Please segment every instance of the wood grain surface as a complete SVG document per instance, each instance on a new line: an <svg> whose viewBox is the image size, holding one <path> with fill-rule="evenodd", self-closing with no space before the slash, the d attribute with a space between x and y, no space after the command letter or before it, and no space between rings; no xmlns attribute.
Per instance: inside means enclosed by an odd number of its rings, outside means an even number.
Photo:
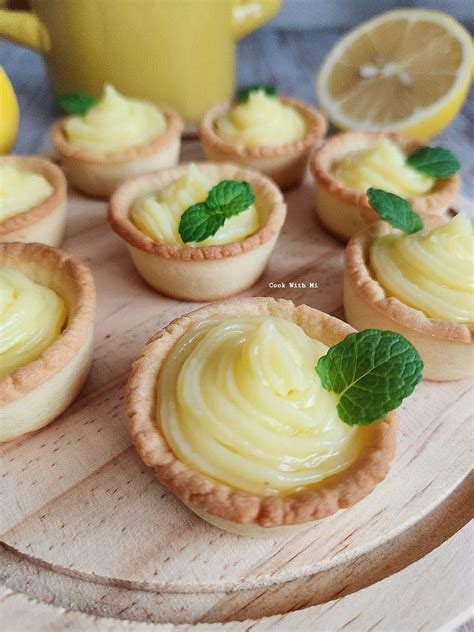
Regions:
<svg viewBox="0 0 474 632"><path fill-rule="evenodd" d="M472 382L423 383L401 409L398 453L389 476L370 496L357 505L295 535L267 540L241 538L219 531L196 517L154 479L152 472L141 463L130 443L124 406L124 386L131 362L138 356L147 339L171 319L197 306L162 297L146 286L134 270L122 243L107 225L105 204L71 193L65 247L90 263L97 283L98 301L95 359L89 380L79 399L51 426L29 437L4 445L0 450L2 460L0 538L11 551L64 577L119 589L159 595L159 608L153 609L153 621L176 622L219 621L278 612L278 603L262 604L256 613L242 597L246 590L261 596L288 585L285 604L295 601L302 580L337 570L377 551L419 526L463 484L471 466L469 417L472 413ZM288 218L268 270L247 295L266 295L289 298L341 317L342 246L324 233L315 220L310 181L287 194ZM200 158L198 144L187 143L183 159ZM290 288L289 283L318 282L318 289ZM64 605L73 609L74 591L63 595ZM286 288L272 289L269 284L286 284ZM224 591L228 593L225 609L221 604Z"/></svg>

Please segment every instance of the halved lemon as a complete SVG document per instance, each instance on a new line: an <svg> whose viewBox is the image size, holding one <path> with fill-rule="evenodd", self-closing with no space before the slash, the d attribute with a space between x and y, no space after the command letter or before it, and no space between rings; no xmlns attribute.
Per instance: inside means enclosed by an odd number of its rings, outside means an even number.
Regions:
<svg viewBox="0 0 474 632"><path fill-rule="evenodd" d="M428 138L436 134L452 120L462 106L471 82L473 63L473 44L470 34L453 18L443 13L424 9L401 9L387 12L365 22L350 32L335 44L326 57L317 77L316 93L319 104L333 124L340 128L373 131L393 130L421 138Z"/></svg>
<svg viewBox="0 0 474 632"><path fill-rule="evenodd" d="M19 107L13 87L7 75L2 66L0 66L0 154L8 153L14 145L18 131L19 117Z"/></svg>

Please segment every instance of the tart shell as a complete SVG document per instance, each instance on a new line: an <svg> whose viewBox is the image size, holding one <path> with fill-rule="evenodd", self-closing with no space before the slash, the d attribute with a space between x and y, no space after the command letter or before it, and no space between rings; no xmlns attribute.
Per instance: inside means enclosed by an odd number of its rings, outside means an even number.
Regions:
<svg viewBox="0 0 474 632"><path fill-rule="evenodd" d="M354 235L365 228L372 222L380 220L376 212L370 207L366 194L347 187L332 175L332 166L349 153L374 146L386 139L393 141L408 155L416 149L426 145L423 142L393 133L379 133L348 132L337 134L328 139L321 148L315 151L310 161L310 169L314 177L315 208L318 219L327 231L340 240L346 242ZM408 198L415 212L423 214L443 216L458 193L460 181L459 174L448 178L439 179L431 192L425 195Z"/></svg>
<svg viewBox="0 0 474 632"><path fill-rule="evenodd" d="M396 298L386 296L383 288L372 274L369 264L369 250L372 243L378 237L394 231L389 225L380 222L371 226L353 238L346 247L344 265L344 308L347 322L359 330L374 328L394 331L403 335L416 347L424 363L423 377L428 380L443 381L463 379L474 375L474 327L470 325L433 319L428 317L421 311L408 306ZM425 217L425 223L432 226L442 223L441 219Z"/></svg>
<svg viewBox="0 0 474 632"><path fill-rule="evenodd" d="M67 194L67 182L62 170L48 159L36 156L1 156L0 161L8 164L16 168L26 170L43 176L53 188L51 195L45 200L26 211L13 216L0 223L0 243L7 242L37 242L52 246L59 246L64 236L66 220Z"/></svg>
<svg viewBox="0 0 474 632"><path fill-rule="evenodd" d="M178 339L191 327L204 319L265 315L285 318L297 324L310 336L320 340L329 346L337 343L354 330L350 326L335 318L305 305L296 307L291 301L268 298L237 299L215 304L190 313L172 322L149 341L141 358L134 363L127 388L129 423L133 442L144 463L154 468L157 478L188 506L205 519L222 528L248 535L273 535L276 527L304 526L354 504L371 492L386 475L395 452L397 427L395 416L392 412L384 419L363 429L367 433L365 450L350 467L312 487L286 495L268 496L255 495L234 489L192 469L178 459L171 449L156 422L157 381L163 362Z"/></svg>
<svg viewBox="0 0 474 632"><path fill-rule="evenodd" d="M139 196L165 188L186 172L188 165L182 164L176 167L133 179L123 184L111 198L109 206L109 221L115 232L125 241L136 268L147 283L160 292L177 299L192 301L216 300L237 294L251 286L261 275L275 245L286 216L286 207L281 192L269 179L254 171L230 164L203 163L197 163L200 169L213 180L232 179L250 182L255 196L261 224L257 232L243 240L227 244L202 247L184 247L180 245L156 242L136 228L129 216L132 205Z"/></svg>
<svg viewBox="0 0 474 632"><path fill-rule="evenodd" d="M219 137L215 130L215 122L217 118L227 113L232 106L231 102L224 103L214 106L205 113L200 123L199 130L200 139L207 159L214 161L229 161L259 170L274 180L280 187L285 188L298 184L304 177L310 153L316 143L322 140L327 130L327 121L319 111L299 100L288 97L279 97L283 103L293 108L304 118L307 128L305 137L295 142L282 145L247 146L228 143Z"/></svg>
<svg viewBox="0 0 474 632"><path fill-rule="evenodd" d="M105 198L109 197L118 186L127 179L142 174L151 172L174 165L178 162L181 143L181 134L185 123L175 111L161 105L159 109L165 118L167 126L163 133L146 141L141 144L110 153L102 153L78 147L66 139L64 128L64 124L67 118L59 120L52 126L50 133L52 144L60 156L64 169L69 180L74 187L83 192L94 197Z"/></svg>
<svg viewBox="0 0 474 632"><path fill-rule="evenodd" d="M0 244L0 265L14 268L22 272L34 281L52 289L65 300L68 310L68 321L62 333L36 360L17 369L11 374L0 379L0 442L8 441L47 425L66 409L77 396L87 377L92 359L93 329L96 302L94 281L90 270L71 254L42 244L30 243Z"/></svg>

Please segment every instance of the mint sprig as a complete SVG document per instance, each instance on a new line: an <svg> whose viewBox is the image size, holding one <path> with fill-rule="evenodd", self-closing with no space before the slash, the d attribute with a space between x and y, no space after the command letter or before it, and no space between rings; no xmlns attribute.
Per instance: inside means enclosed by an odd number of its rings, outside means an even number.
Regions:
<svg viewBox="0 0 474 632"><path fill-rule="evenodd" d="M98 101L97 97L84 93L78 92L76 93L70 93L62 96L59 100L59 104L64 112L70 115L84 116L90 108L94 106Z"/></svg>
<svg viewBox="0 0 474 632"><path fill-rule="evenodd" d="M238 90L237 95L238 100L243 102L247 101L252 93L258 91L263 91L267 96L274 97L277 95L277 89L272 85L263 85L256 84L252 85L246 86Z"/></svg>
<svg viewBox="0 0 474 632"><path fill-rule="evenodd" d="M406 164L412 168L426 175L433 177L438 177L442 178L451 176L455 174L459 171L461 165L455 155L448 149L441 147L427 147L417 148L406 160Z"/></svg>
<svg viewBox="0 0 474 632"><path fill-rule="evenodd" d="M206 200L191 206L182 214L179 227L179 233L183 242L200 242L215 234L224 224L227 219L244 211L256 200L249 183L230 180L223 180L211 189Z"/></svg>
<svg viewBox="0 0 474 632"><path fill-rule="evenodd" d="M411 343L398 333L373 329L367 330L349 335L339 343L329 349L326 355L319 359L316 369L324 388L339 395L337 409L340 419L349 425L367 425L385 417L389 411L396 409L407 396L411 394L422 377L423 363L418 353Z"/></svg>
<svg viewBox="0 0 474 632"><path fill-rule="evenodd" d="M375 188L368 188L367 195L370 206L379 214L381 218L389 223L393 226L409 234L419 231L423 228L423 220L418 214L414 212L410 203L405 199L397 195Z"/></svg>

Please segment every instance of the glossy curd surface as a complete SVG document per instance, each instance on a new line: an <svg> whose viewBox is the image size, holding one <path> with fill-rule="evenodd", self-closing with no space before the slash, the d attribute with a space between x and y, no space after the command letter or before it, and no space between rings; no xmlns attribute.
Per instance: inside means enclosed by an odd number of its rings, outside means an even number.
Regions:
<svg viewBox="0 0 474 632"><path fill-rule="evenodd" d="M157 422L177 457L192 468L234 488L261 495L289 493L318 483L327 477L348 467L360 453L364 434L362 430L345 424L338 418L336 396L323 388L315 369L318 359L328 351L324 344L307 336L298 325L280 318L260 316L219 321L209 320L196 325L180 338L166 359L160 374L157 397Z"/></svg>
<svg viewBox="0 0 474 632"><path fill-rule="evenodd" d="M9 164L0 162L0 223L11 217L27 211L44 202L53 192L53 188L46 178L40 174L34 173L27 170L19 169Z"/></svg>
<svg viewBox="0 0 474 632"><path fill-rule="evenodd" d="M166 120L162 113L150 103L127 98L117 92L111 85L107 84L104 88L103 96L97 104L90 108L84 116L74 116L67 119L64 124L64 131L69 142L81 148L103 153L108 153L120 150L140 144L163 133L166 129Z"/></svg>
<svg viewBox="0 0 474 632"><path fill-rule="evenodd" d="M191 164L183 175L162 190L156 193L150 193L137 199L132 208L130 217L134 225L142 232L155 241L170 244L177 244L183 246L194 246L194 242L183 243L179 233L179 227L181 216L189 207L206 199L209 191L216 183L211 180L195 165ZM241 240L255 233L259 228L259 218L254 203L245 211L226 220L225 224L218 230L216 234L199 243L200 246L224 244Z"/></svg>
<svg viewBox="0 0 474 632"><path fill-rule="evenodd" d="M17 369L37 359L45 349L57 339L66 321L67 315L66 306L63 299L52 290L33 281L20 271L7 267L0 267L0 377L5 377Z"/></svg>
<svg viewBox="0 0 474 632"><path fill-rule="evenodd" d="M215 130L218 136L228 143L249 146L260 146L265 145L276 146L291 143L302 139L306 132L306 122L302 115L289 105L285 104L276 97L266 95L264 91L256 91L251 93L247 101L236 104L224 115L218 118L215 123Z"/></svg>
<svg viewBox="0 0 474 632"><path fill-rule="evenodd" d="M370 249L370 263L376 278L385 290L387 295L396 297L406 305L420 310L430 317L437 319L470 324L474 323L474 237L471 223L466 216L460 214L448 222L431 230L425 230L409 235L399 232L381 237L375 240Z"/></svg>
<svg viewBox="0 0 474 632"><path fill-rule="evenodd" d="M332 167L333 176L348 187L365 193L368 188L374 187L402 196L415 196L427 194L434 186L435 180L406 165L406 155L395 143L387 139L375 146L350 152Z"/></svg>

